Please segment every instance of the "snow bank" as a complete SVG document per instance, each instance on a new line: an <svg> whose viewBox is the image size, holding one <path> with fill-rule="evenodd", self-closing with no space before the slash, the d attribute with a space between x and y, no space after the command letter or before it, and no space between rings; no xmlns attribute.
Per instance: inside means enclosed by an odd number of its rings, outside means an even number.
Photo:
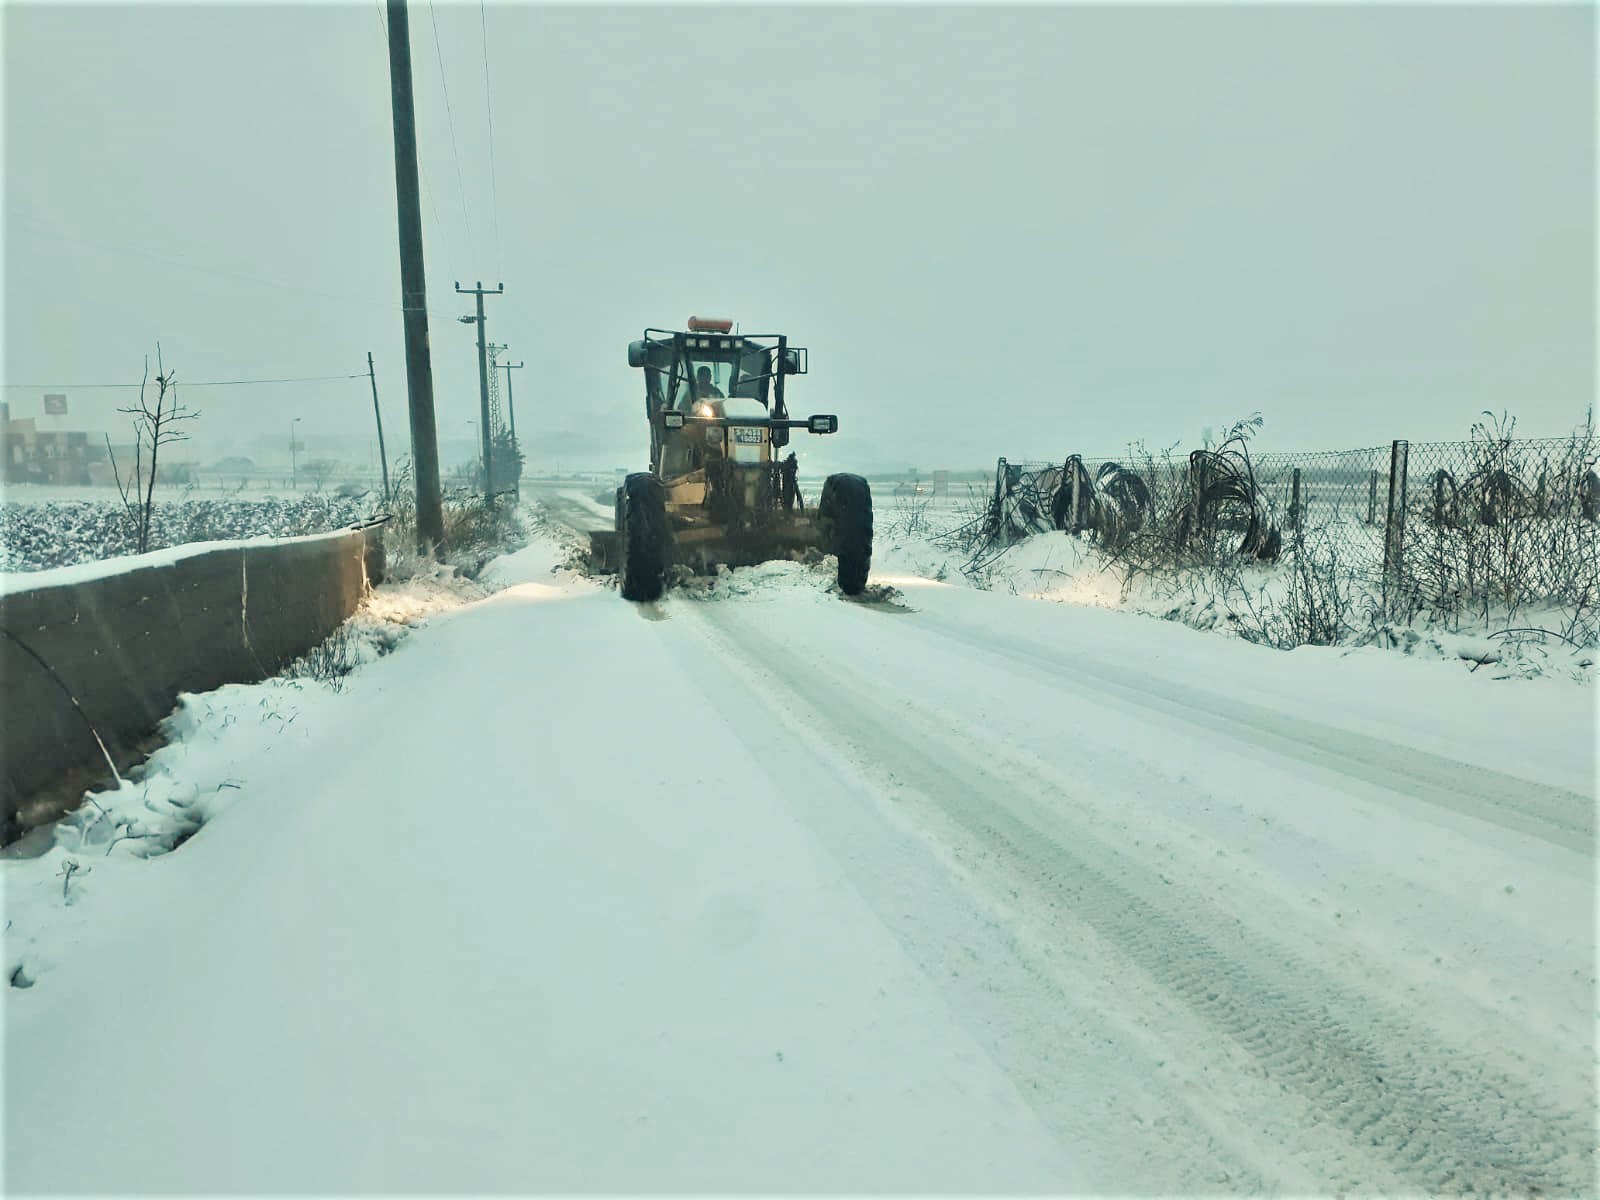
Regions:
<svg viewBox="0 0 1600 1200"><path fill-rule="evenodd" d="M1059 531L1037 534L1017 542L976 570L958 542L945 535L970 515L962 510L928 510L892 503L880 511L874 549L873 578L893 583L909 578L922 578L1034 599L1112 609L1179 622L1193 628L1270 645L1284 635L1284 612L1291 588L1288 565L1243 564L1234 583L1224 587L1212 576L1188 571L1137 577L1127 585L1123 568L1108 563L1090 541ZM1448 621L1421 616L1408 623L1373 618L1382 608L1380 593L1371 584L1352 577L1343 584L1349 618L1358 625L1340 651L1372 648L1456 664L1498 679L1551 677L1593 684L1600 649L1564 642L1558 632L1568 621L1554 608L1523 608L1513 621L1503 613L1457 615Z"/></svg>

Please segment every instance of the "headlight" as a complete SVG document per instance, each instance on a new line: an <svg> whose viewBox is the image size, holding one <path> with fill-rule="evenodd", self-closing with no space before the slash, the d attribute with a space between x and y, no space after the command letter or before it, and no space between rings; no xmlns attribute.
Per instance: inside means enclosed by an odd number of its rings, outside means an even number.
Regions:
<svg viewBox="0 0 1600 1200"><path fill-rule="evenodd" d="M710 418L715 416L715 410L710 404L702 402L696 407L696 415L703 417Z"/></svg>

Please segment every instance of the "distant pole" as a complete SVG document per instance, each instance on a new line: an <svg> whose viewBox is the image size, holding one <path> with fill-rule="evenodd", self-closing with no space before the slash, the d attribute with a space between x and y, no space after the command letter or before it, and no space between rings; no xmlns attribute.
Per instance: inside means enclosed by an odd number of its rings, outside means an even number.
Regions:
<svg viewBox="0 0 1600 1200"><path fill-rule="evenodd" d="M507 402L510 433L514 441L516 434L514 412L514 403L512 393L512 378L510 374L510 370L522 368L526 365L522 362L512 363L508 362L497 364L507 370Z"/></svg>
<svg viewBox="0 0 1600 1200"><path fill-rule="evenodd" d="M498 364L507 370L507 408L511 441L513 452L520 451L516 438L514 407L511 370L521 368L525 366L524 362ZM520 499L520 478L521 472L519 467L513 486L515 495Z"/></svg>
<svg viewBox="0 0 1600 1200"><path fill-rule="evenodd" d="M382 424L375 381L375 374L372 355L370 350L367 355L369 364L369 378L371 385L377 429L379 456L381 465L386 507L391 503L390 485Z"/></svg>
<svg viewBox="0 0 1600 1200"><path fill-rule="evenodd" d="M291 485L292 489L297 490L297 449L295 425L303 419L296 416L291 423L290 448L291 452L291 470L292 474Z"/></svg>
<svg viewBox="0 0 1600 1200"><path fill-rule="evenodd" d="M408 19L406 0L387 0L388 27L402 296L413 470L416 484L418 550L425 555L437 554L444 543L444 532L428 328Z"/></svg>
<svg viewBox="0 0 1600 1200"><path fill-rule="evenodd" d="M485 320L483 299L486 294L501 295L505 289L502 282L493 290L484 290L481 279L473 289L463 289L457 280L455 287L457 294L473 294L476 298L476 316L459 318L464 323L476 323L478 330L478 353L480 384L482 454L484 475L484 500L486 506L492 506L494 493L491 469L491 450L492 432L490 426L490 412L488 394L488 371Z"/></svg>
<svg viewBox="0 0 1600 1200"><path fill-rule="evenodd" d="M481 285L479 280L475 297L478 346L478 361L480 381L480 404L481 434L484 470L484 498L486 507L493 504L492 452L492 435L488 394L487 359L485 332L486 326Z"/></svg>

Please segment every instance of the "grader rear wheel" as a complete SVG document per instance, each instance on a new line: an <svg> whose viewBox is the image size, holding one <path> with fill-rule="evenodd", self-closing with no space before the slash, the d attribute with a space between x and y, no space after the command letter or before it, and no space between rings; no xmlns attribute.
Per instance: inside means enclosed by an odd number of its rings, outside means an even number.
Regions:
<svg viewBox="0 0 1600 1200"><path fill-rule="evenodd" d="M859 595L865 588L870 565L873 533L873 519L870 486L862 476L851 474L835 474L826 478L818 507L818 520L822 530L824 551L835 555L838 565L838 586L845 595Z"/></svg>

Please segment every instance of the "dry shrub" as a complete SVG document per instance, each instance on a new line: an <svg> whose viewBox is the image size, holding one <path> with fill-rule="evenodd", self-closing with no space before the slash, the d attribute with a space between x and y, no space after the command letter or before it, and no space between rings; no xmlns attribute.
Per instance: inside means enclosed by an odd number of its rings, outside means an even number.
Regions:
<svg viewBox="0 0 1600 1200"><path fill-rule="evenodd" d="M492 558L527 544L527 533L514 505L503 500L490 507L480 497L464 487L447 489L442 496L444 541L439 558L468 577L473 579ZM385 530L385 548L390 578L403 579L413 576L425 566L417 553L417 533L414 478L410 461L403 461L392 488L391 519Z"/></svg>

